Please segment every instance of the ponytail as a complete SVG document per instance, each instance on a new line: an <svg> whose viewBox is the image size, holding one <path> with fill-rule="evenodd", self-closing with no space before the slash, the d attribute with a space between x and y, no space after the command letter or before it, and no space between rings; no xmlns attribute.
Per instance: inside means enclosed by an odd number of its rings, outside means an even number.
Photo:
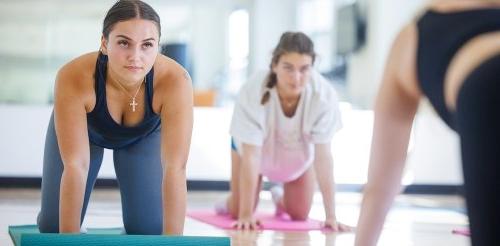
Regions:
<svg viewBox="0 0 500 246"><path fill-rule="evenodd" d="M269 101L270 97L270 91L277 83L277 81L276 74L271 70L267 76L266 79L267 79L266 86L266 91L263 95L261 99L261 105L263 105L267 103Z"/></svg>

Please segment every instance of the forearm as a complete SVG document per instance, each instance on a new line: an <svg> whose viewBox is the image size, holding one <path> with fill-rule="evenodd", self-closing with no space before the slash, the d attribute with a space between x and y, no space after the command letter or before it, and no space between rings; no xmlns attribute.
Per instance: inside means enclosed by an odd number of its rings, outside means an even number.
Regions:
<svg viewBox="0 0 500 246"><path fill-rule="evenodd" d="M257 187L258 177L258 173L257 163L255 163L255 160L248 160L243 159L241 165L239 176L240 182L240 192L239 211L238 218L250 218L253 214L253 209L256 202L257 197L255 196Z"/></svg>
<svg viewBox="0 0 500 246"><path fill-rule="evenodd" d="M164 173L162 185L163 197L163 234L174 235L182 235L183 233L186 210L187 190L185 169L181 168L167 168Z"/></svg>
<svg viewBox="0 0 500 246"><path fill-rule="evenodd" d="M315 162L321 162L319 163L315 163L315 171L319 187L322 195L325 213L325 218L335 218L335 186L333 172L333 158L329 155L321 155L317 156Z"/></svg>
<svg viewBox="0 0 500 246"><path fill-rule="evenodd" d="M60 189L59 219L59 233L79 233L80 231L81 216L84 198L87 177L88 171L81 169L66 167L65 168L62 175Z"/></svg>
<svg viewBox="0 0 500 246"><path fill-rule="evenodd" d="M320 190L322 194L325 213L325 217L328 218L336 218L335 207L335 191L333 177L330 181L326 181L320 182Z"/></svg>

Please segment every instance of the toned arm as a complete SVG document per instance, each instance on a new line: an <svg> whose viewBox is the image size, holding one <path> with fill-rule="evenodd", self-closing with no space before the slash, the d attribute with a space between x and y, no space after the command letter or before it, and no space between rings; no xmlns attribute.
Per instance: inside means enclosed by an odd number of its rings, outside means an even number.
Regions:
<svg viewBox="0 0 500 246"><path fill-rule="evenodd" d="M162 104L161 109L161 157L163 169L163 180L162 184L163 200L163 234L180 235L183 233L186 204L187 189L186 184L186 163L188 158L193 122L193 92L191 82L189 76L185 71L172 77L172 75L166 77L161 86L161 100Z"/></svg>
<svg viewBox="0 0 500 246"><path fill-rule="evenodd" d="M93 95L92 86L89 87L87 82L80 72L74 72L80 69L82 64L78 61L73 61L61 69L57 76L55 87L55 95L54 110L55 126L59 148L64 168L61 180L60 190L59 223L59 231L62 233L78 233L80 230L80 221L82 208L89 165L89 144L87 128L86 113Z"/></svg>

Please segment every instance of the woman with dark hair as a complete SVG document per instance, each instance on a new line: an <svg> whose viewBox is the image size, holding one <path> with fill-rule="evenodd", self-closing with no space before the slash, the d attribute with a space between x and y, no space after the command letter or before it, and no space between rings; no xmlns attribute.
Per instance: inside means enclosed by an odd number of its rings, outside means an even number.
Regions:
<svg viewBox="0 0 500 246"><path fill-rule="evenodd" d="M54 111L47 131L43 167L41 209L38 218L38 225L41 232L79 233L84 218L88 203L102 160L104 148L112 149L116 174L121 194L123 221L126 233L131 234L182 234L186 207L186 186L185 167L188 156L192 127L192 89L189 75L180 65L159 53L160 21L158 14L146 3L136 0L123 0L115 3L108 12L104 20L100 51L83 55L69 62L60 69L56 77Z"/></svg>
<svg viewBox="0 0 500 246"><path fill-rule="evenodd" d="M258 199L263 175L271 181L282 183L284 188L276 187L272 189L273 201L275 202L277 214L286 213L294 220L304 220L308 218L313 199L315 178L317 178L322 195L325 211L325 226L340 231L348 231L349 227L338 222L335 215L334 198L333 161L330 142L336 131L342 127L336 92L328 81L312 68L316 56L312 41L302 32L285 32L274 51L269 71L250 80L241 90L235 107L230 130L233 139L232 150L232 164L231 193L228 199L215 207L218 213L227 213L237 220L235 227L239 229L257 229L259 223L253 215Z"/></svg>
<svg viewBox="0 0 500 246"><path fill-rule="evenodd" d="M472 246L500 245L500 174L499 170L500 158L500 16L500 1L461 0L463 1L433 1L423 15L403 28L396 38L389 54L381 87L376 102L371 157L367 184L365 188L355 244L361 246L376 245L387 213L395 196L400 190L400 183L405 161L412 123L420 100L423 96L427 97L438 114L448 126L456 131L460 138L466 202L470 225Z"/></svg>

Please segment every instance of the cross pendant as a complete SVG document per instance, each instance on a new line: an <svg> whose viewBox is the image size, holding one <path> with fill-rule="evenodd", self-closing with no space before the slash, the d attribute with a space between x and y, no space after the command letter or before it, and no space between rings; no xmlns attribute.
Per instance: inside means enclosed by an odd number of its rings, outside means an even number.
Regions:
<svg viewBox="0 0 500 246"><path fill-rule="evenodd" d="M136 107L138 104L135 100L135 98L132 98L132 102L129 104L132 108L132 111L135 112Z"/></svg>

